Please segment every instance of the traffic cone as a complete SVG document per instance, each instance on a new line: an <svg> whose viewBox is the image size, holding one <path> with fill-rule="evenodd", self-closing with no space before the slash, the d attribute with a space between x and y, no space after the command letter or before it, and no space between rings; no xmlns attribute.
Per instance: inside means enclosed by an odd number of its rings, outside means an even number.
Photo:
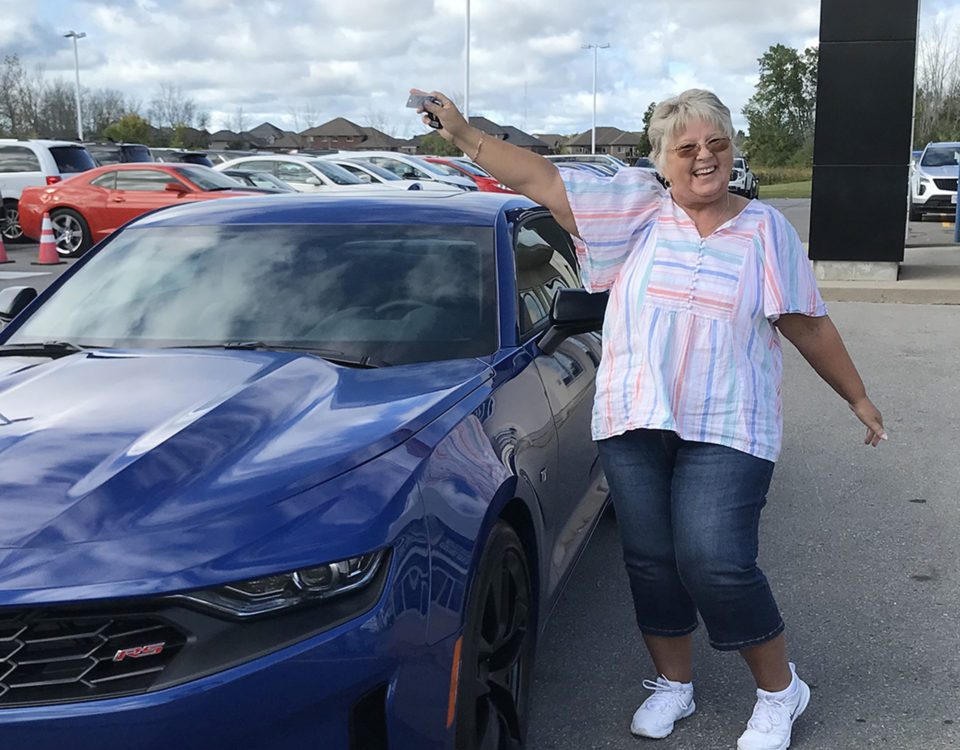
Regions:
<svg viewBox="0 0 960 750"><path fill-rule="evenodd" d="M0 264L14 263L14 260L9 258L6 251L2 238L2 235L0 235Z"/></svg>
<svg viewBox="0 0 960 750"><path fill-rule="evenodd" d="M49 213L45 212L43 217L42 224L38 258L32 265L53 265L66 263L60 257L56 247L56 243L50 218Z"/></svg>

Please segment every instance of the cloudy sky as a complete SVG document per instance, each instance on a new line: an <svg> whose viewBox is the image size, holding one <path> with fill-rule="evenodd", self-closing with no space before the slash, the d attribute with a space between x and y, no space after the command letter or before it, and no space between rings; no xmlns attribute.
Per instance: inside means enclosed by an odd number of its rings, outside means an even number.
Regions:
<svg viewBox="0 0 960 750"><path fill-rule="evenodd" d="M464 91L464 23L466 0L11 0L0 0L0 54L16 53L30 65L42 64L48 76L73 79L72 45L62 34L71 28L88 34L80 43L81 80L85 86L116 88L147 105L163 81L177 84L210 114L213 128L229 126L241 106L247 128L266 120L293 129L305 112L316 112L317 123L342 115L362 125L382 125L396 136L410 136L424 129L404 106L408 87L434 88L455 96ZM752 93L757 75L757 58L773 43L801 48L818 42L820 0L472 0L470 110L504 124L512 124L529 132L572 133L591 127L593 52L581 49L582 43L610 43L610 49L599 51L598 124L637 130L647 104L692 86L712 88L732 108L736 126L746 128L740 110ZM921 29L960 22L960 0L922 0Z"/></svg>

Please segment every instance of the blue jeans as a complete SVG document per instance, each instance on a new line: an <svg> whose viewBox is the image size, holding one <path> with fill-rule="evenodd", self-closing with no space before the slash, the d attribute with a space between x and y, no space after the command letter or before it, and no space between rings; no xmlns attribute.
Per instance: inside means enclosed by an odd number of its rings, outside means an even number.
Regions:
<svg viewBox="0 0 960 750"><path fill-rule="evenodd" d="M763 643L779 635L785 627L766 579L757 565L759 520L773 473L774 463L725 446L683 440L675 432L640 429L597 442L615 508L639 627L643 633L658 636L684 636L697 628L697 611L706 625L711 645L718 650L734 650Z"/></svg>

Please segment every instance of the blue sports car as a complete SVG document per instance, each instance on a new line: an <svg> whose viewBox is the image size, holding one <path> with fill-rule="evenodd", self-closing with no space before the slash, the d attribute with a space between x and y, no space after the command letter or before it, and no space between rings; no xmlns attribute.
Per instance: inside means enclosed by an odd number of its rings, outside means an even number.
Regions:
<svg viewBox="0 0 960 750"><path fill-rule="evenodd" d="M0 316L12 321L0 333L0 745L39 750L321 748L325 750L493 750L522 747L536 638L607 502L607 492L589 431L603 301L579 289L576 257L569 237L544 210L518 196L480 193L430 197L401 192L392 197L260 196L167 208L131 222L80 260L40 296L25 287L0 292Z"/></svg>

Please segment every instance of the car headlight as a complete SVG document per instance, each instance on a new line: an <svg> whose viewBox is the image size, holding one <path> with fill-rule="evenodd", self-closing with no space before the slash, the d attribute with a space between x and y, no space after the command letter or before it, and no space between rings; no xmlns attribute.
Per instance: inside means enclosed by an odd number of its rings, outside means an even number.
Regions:
<svg viewBox="0 0 960 750"><path fill-rule="evenodd" d="M279 611L321 600L333 598L364 587L375 577L386 555L385 549L326 564L299 569L286 573L271 575L184 594L177 597L238 617L250 617Z"/></svg>

